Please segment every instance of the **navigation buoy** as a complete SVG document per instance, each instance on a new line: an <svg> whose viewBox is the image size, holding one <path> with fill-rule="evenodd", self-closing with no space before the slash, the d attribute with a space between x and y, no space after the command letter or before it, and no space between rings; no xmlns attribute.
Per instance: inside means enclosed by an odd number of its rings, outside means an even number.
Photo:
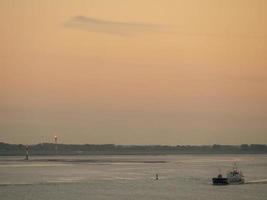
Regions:
<svg viewBox="0 0 267 200"><path fill-rule="evenodd" d="M156 174L156 180L159 180L158 174Z"/></svg>
<svg viewBox="0 0 267 200"><path fill-rule="evenodd" d="M25 160L29 160L29 146L27 144L26 149L26 153Z"/></svg>

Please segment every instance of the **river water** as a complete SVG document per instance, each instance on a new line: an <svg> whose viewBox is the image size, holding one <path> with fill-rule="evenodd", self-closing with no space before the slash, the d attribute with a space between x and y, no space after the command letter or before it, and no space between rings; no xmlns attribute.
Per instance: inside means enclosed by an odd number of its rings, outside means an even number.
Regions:
<svg viewBox="0 0 267 200"><path fill-rule="evenodd" d="M94 200L107 199L114 200L129 199L138 200L157 199L161 200L165 199L202 200L235 200L239 199L258 200L267 200L267 155L176 155L174 156L73 156L31 157L29 161L25 161L20 157L0 157L0 200L58 200L62 199L67 200L84 200L90 199ZM240 185L214 186L211 183L211 178L217 175L219 171L225 175L227 171L231 169L235 162L245 176L246 184ZM159 180L155 180L155 174L159 174Z"/></svg>

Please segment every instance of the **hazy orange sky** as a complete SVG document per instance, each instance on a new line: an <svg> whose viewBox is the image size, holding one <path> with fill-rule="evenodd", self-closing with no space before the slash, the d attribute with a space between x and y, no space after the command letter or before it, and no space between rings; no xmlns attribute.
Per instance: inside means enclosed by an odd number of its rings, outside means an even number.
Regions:
<svg viewBox="0 0 267 200"><path fill-rule="evenodd" d="M0 0L0 141L27 144L53 141L53 136L57 134L61 143L104 143L127 144L210 144L217 143L230 144L253 143L267 143L267 0L105 0L77 0L73 1L57 0Z"/></svg>

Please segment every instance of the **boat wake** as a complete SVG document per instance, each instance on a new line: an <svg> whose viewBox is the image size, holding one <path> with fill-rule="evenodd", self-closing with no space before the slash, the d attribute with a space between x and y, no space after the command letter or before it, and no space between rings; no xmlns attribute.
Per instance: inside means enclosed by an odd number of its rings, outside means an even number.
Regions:
<svg viewBox="0 0 267 200"><path fill-rule="evenodd" d="M246 181L245 184L267 184L267 179L259 179L261 180L256 180Z"/></svg>

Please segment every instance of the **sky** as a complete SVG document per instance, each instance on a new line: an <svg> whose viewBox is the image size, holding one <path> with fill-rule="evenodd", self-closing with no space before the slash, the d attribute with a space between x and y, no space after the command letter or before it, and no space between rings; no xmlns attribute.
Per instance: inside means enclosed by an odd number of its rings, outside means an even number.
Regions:
<svg viewBox="0 0 267 200"><path fill-rule="evenodd" d="M73 1L57 0L38 1L34 0L0 0L0 142L31 144L36 143L53 142L54 135L58 135L58 142L62 143L157 144L178 145L183 144L218 144L267 143L267 1L263 0L108 0L77 0Z"/></svg>

